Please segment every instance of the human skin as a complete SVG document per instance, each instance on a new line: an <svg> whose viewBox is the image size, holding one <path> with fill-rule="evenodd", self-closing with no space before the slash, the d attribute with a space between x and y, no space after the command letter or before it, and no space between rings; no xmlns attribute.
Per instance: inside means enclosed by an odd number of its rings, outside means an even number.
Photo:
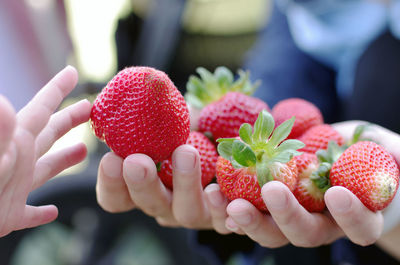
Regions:
<svg viewBox="0 0 400 265"><path fill-rule="evenodd" d="M270 213L266 215L260 212L250 203L240 198L229 203L220 191L218 184L210 184L203 191L200 184L200 176L198 152L190 146L184 145L177 148L173 154L174 176L174 188L173 192L164 187L157 176L156 167L148 156L141 154L134 154L123 160L112 153L105 154L101 162L99 168L97 187L97 196L99 204L106 210L112 212L128 211L137 208L154 217L161 226L175 226L199 229L214 229L221 234L234 233L245 234L263 246L268 247L280 247L290 243L296 246L305 247L315 247L331 243L341 237L347 237L353 242L359 245L364 246L378 242L380 246L387 248L386 242L394 237L387 238L390 233L382 236L383 226L383 216L381 212L372 212L365 207L357 197L348 190L342 187L333 187L327 190L325 199L328 211L321 213L309 213L301 206L286 186L279 182L273 181L264 185L262 189L262 195ZM398 135L376 125L375 137L386 139L382 142L399 161L400 155L400 148L396 148L392 141L399 145ZM360 121L353 121L333 125L348 139L355 127ZM391 134L394 138L388 138L386 134Z"/></svg>
<svg viewBox="0 0 400 265"><path fill-rule="evenodd" d="M86 147L82 142L61 150L50 153L46 153L56 141L71 129L88 120L90 115L91 105L89 101L85 100L76 103L59 111L55 112L62 101L74 88L78 79L78 75L75 69L70 66L64 69L39 91L37 95L23 108L17 114L9 101L4 97L0 95L0 206L0 236L5 236L13 231L42 225L52 221L58 216L58 211L55 205L35 206L27 205L27 200L29 193L42 185L47 181L62 171L80 162L86 157L87 151Z"/></svg>

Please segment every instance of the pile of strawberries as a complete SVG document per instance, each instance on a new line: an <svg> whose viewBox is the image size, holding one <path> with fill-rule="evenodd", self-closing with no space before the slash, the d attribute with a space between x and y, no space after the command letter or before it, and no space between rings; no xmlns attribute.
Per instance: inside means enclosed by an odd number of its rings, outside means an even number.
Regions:
<svg viewBox="0 0 400 265"><path fill-rule="evenodd" d="M121 71L112 79L98 96L93 105L91 116L91 125L96 136L103 141L117 154L124 157L134 153L143 153L149 155L159 166L159 177L168 188L173 189L171 157L173 151L180 145L186 143L192 145L199 151L202 174L202 185L206 186L216 178L221 190L229 200L243 198L251 202L261 211L268 211L261 197L261 187L269 181L275 180L283 182L293 193L303 207L311 212L322 212L325 208L324 193L330 186L342 185L351 191L372 211L382 210L391 202L398 188L399 176L399 169L392 156L381 146L373 142L360 140L360 129L352 141L348 142L331 125L324 123L320 110L312 103L299 98L290 98L280 101L271 110L266 102L251 96L259 84L250 82L248 72L239 71L236 79L231 71L224 67L219 67L212 73L203 68L197 68L198 76L191 76L187 84L187 92L184 98L164 72L148 67L130 67ZM190 106L192 118L198 116L198 128L190 130L188 105Z"/></svg>

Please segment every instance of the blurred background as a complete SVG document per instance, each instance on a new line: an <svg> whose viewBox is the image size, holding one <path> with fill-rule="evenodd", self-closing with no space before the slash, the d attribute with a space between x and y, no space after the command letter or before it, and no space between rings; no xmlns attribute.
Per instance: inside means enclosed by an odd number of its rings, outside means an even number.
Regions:
<svg viewBox="0 0 400 265"><path fill-rule="evenodd" d="M365 1L361 0L338 1L282 0L279 9L269 0L18 0L0 0L0 93L8 98L17 110L23 107L43 85L68 64L73 65L79 71L79 84L60 108L84 98L92 100L119 70L132 65L152 66L166 72L181 92L185 92L187 79L200 65L211 71L222 65L235 72L240 68L251 68L251 79L262 79L262 88L255 93L272 107L278 100L289 97L302 97L316 104L322 111L326 122L331 123L339 120L360 119L376 123L400 133L400 120L396 114L400 93L400 0ZM102 156L109 149L94 137L87 123L72 130L55 144L50 152L81 141L87 144L90 154L83 163L64 172L31 194L28 202L34 205L55 204L59 209L59 217L55 222L41 227L15 232L0 239L0 264L23 265L74 265L103 264L134 265L215 264L215 257L204 248L192 247L194 242L212 245L227 265L243 264L243 256L229 255L239 249L244 252L253 251L254 243L233 237L219 237L184 229L161 228L153 219L136 210L121 214L108 214L97 205L95 190L97 167ZM313 249L288 247L275 250L274 259L260 259L260 265L289 264L331 264L329 246ZM393 264L381 259L385 255L375 249L360 247L361 257L369 262L374 258L380 261L375 264ZM286 9L285 4L291 3L292 9ZM282 262L275 262L279 257Z"/></svg>
<svg viewBox="0 0 400 265"><path fill-rule="evenodd" d="M75 66L79 73L79 85L65 101L63 107L82 98L92 99L121 68L133 65L146 65L155 67L168 73L180 91L184 94L186 82L190 74L195 74L195 67L202 66L212 71L219 65L224 65L235 72L242 65L247 51L255 44L259 33L267 24L271 7L269 0L84 0L1 0L0 8L0 93L6 96L17 110L23 107L48 80L68 64ZM189 230L160 228L155 222L138 211L122 214L108 214L96 205L95 186L98 161L108 149L95 139L88 125L84 124L74 129L56 143L52 151L83 140L89 147L89 157L85 162L64 172L32 194L29 202L35 205L51 203L59 207L60 216L54 223L37 228L15 232L0 240L0 263L16 265L77 264L163 264L209 264L206 259L193 251L186 243L192 235Z"/></svg>

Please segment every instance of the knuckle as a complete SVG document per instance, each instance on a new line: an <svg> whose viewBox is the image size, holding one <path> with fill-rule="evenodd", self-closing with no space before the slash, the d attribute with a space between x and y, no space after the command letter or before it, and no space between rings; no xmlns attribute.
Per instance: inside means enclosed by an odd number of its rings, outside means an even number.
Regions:
<svg viewBox="0 0 400 265"><path fill-rule="evenodd" d="M299 247L305 247L310 248L308 247L313 247L317 246L321 244L321 240L322 238L320 234L316 233L306 233L300 238L296 239L291 242L294 246Z"/></svg>
<svg viewBox="0 0 400 265"><path fill-rule="evenodd" d="M195 225L197 221L196 219L197 219L195 215L191 215L189 214L187 215L181 215L176 217L177 221L183 226L187 228L194 228Z"/></svg>
<svg viewBox="0 0 400 265"><path fill-rule="evenodd" d="M111 213L118 213L122 212L122 210L115 207L113 207L110 205L106 203L100 199L98 197L97 201L100 207L105 211Z"/></svg>
<svg viewBox="0 0 400 265"><path fill-rule="evenodd" d="M158 205L154 204L149 204L151 205L146 205L146 207L141 207L142 210L148 215L155 217L162 216L166 216L166 214L165 207L159 207Z"/></svg>
<svg viewBox="0 0 400 265"><path fill-rule="evenodd" d="M220 226L214 226L215 231L220 234L223 235L231 234L233 232L229 230L224 226L218 225Z"/></svg>
<svg viewBox="0 0 400 265"><path fill-rule="evenodd" d="M155 218L157 222L160 226L174 228L174 227L178 227L178 225L176 221L176 220L170 218L158 217L156 218Z"/></svg>
<svg viewBox="0 0 400 265"><path fill-rule="evenodd" d="M202 219L200 215L201 214L194 214L192 213L188 214L187 213L180 215L176 215L175 217L179 224L186 228L191 229L199 228L198 227L200 223L201 224Z"/></svg>
<svg viewBox="0 0 400 265"><path fill-rule="evenodd" d="M288 240L284 239L279 239L281 240L274 240L262 241L258 243L263 247L270 248L279 248L284 246L288 244L289 243Z"/></svg>
<svg viewBox="0 0 400 265"><path fill-rule="evenodd" d="M99 206L105 211L111 213L119 213L128 211L133 209L134 205L132 201L126 198L123 199L117 202L109 200L106 199L105 196L101 196L100 192L96 192L96 199Z"/></svg>
<svg viewBox="0 0 400 265"><path fill-rule="evenodd" d="M364 247L374 244L378 238L374 236L369 236L369 237L357 239L356 240L352 240L354 243L363 247Z"/></svg>

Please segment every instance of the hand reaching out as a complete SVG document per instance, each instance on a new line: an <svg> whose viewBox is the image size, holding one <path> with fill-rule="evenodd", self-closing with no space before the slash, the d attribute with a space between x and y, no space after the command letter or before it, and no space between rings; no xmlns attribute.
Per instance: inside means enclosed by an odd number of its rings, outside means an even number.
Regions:
<svg viewBox="0 0 400 265"><path fill-rule="evenodd" d="M71 129L82 123L86 122L89 118L91 106L87 100L81 101L53 114L63 100L75 86L77 82L77 71L72 67L66 67L53 78L49 83L45 85L27 105L16 114L10 103L0 95L0 218L0 236L4 236L13 231L42 225L52 221L58 216L58 210L54 205L38 206L31 206L26 204L29 193L42 185L48 180L65 169L82 161L87 153L85 145L81 143L53 153L46 153L57 140Z"/></svg>

